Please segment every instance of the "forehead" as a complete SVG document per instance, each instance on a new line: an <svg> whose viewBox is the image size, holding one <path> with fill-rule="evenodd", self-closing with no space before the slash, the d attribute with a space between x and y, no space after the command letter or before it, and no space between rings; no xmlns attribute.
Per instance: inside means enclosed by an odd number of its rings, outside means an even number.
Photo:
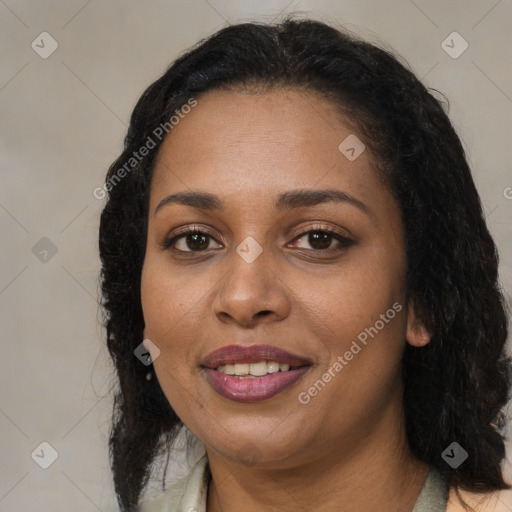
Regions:
<svg viewBox="0 0 512 512"><path fill-rule="evenodd" d="M160 148L152 180L151 201L153 206L168 193L193 189L209 190L226 197L239 198L241 193L265 198L289 189L338 187L362 199L377 200L379 195L387 194L374 169L376 162L356 132L352 122L341 115L340 109L317 93L292 89L276 89L262 93L223 91L210 91L197 98L197 106L190 110L170 132Z"/></svg>

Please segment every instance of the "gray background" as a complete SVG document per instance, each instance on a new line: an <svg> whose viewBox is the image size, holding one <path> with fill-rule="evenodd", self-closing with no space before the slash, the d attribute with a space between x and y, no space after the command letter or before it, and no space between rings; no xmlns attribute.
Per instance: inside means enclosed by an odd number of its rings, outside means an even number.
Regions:
<svg viewBox="0 0 512 512"><path fill-rule="evenodd" d="M284 12L301 11L346 27L372 41L388 44L402 55L425 84L443 92L450 99L450 117L463 140L491 230L501 254L501 279L508 298L512 289L512 181L510 143L512 129L511 0L452 1L432 0L363 1L347 0L238 1L222 0L158 1L82 0L54 1L0 0L0 225L2 236L2 258L0 268L0 310L2 341L0 420L2 463L0 482L0 512L63 511L78 510L85 512L116 510L108 464L107 440L111 409L109 390L115 384L99 321L97 232L102 202L93 196L93 189L102 185L107 167L119 154L131 111L141 93L183 50L227 24L243 20L276 21ZM456 30L470 46L456 59L444 50L441 43ZM39 462L51 455L38 446L45 440L59 453L49 469L42 469L30 455L38 447ZM44 30L58 42L58 49L45 60L30 46L34 40L40 53L52 48ZM511 510L512 492L501 494L500 510ZM454 53L462 48L460 41L448 39ZM146 496L159 493L155 483ZM184 464L171 477L186 469Z"/></svg>

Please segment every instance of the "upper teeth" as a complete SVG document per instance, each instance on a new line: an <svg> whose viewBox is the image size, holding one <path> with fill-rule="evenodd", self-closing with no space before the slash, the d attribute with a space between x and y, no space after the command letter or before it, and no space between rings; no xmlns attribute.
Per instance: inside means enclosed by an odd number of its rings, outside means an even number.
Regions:
<svg viewBox="0 0 512 512"><path fill-rule="evenodd" d="M286 363L280 363L273 361L262 361L255 363L242 363L221 365L216 368L219 371L229 375L244 376L248 375L257 377L266 375L268 373L275 373L279 371L289 371L290 365Z"/></svg>

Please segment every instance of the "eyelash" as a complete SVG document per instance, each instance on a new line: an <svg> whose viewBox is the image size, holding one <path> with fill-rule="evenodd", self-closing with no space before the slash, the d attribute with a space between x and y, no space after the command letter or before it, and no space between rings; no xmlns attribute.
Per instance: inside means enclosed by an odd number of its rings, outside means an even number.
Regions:
<svg viewBox="0 0 512 512"><path fill-rule="evenodd" d="M317 225L319 226L308 227L302 230L298 233L292 241L295 241L310 233L324 233L329 235L339 242L340 246L336 248L318 249L304 249L308 251L328 253L332 251L339 251L348 247L354 243L353 241L340 233L334 230ZM162 248L168 250L180 239L192 234L203 234L210 238L216 240L213 236L205 230L195 226L194 226L178 233L171 237L167 237L161 244ZM199 254L208 251L207 249L197 251L191 250L187 251L183 251L179 249L173 249L183 254Z"/></svg>

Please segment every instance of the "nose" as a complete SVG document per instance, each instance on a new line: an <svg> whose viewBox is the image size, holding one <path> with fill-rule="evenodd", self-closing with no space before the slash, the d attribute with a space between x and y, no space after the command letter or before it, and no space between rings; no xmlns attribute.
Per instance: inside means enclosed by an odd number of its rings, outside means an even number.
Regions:
<svg viewBox="0 0 512 512"><path fill-rule="evenodd" d="M276 265L272 265L271 258L271 251L264 249L260 256L251 262L244 260L235 250L227 262L229 268L218 284L213 305L216 316L224 323L232 322L245 327L252 327L262 322L267 323L284 319L289 315L290 307L289 293Z"/></svg>

